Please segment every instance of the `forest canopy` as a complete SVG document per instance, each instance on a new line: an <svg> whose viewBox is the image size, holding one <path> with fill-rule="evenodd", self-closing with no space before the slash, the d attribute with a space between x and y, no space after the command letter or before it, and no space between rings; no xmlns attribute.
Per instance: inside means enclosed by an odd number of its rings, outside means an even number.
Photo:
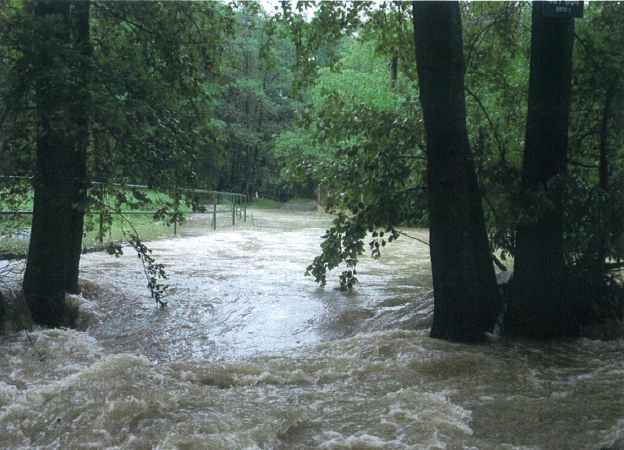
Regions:
<svg viewBox="0 0 624 450"><path fill-rule="evenodd" d="M256 2L7 2L0 4L0 180L3 208L13 208L34 191L33 237L24 287L35 310L54 297L57 305L41 315L43 323L55 326L69 323L62 306L64 292L78 291L77 275L84 215L100 207L103 191L138 210L150 201L136 191L130 195L117 189L120 184L141 184L167 191L173 200L160 211L165 216L193 198L184 194L186 188L204 188L243 193L250 199L271 192L293 190L317 199L336 218L308 272L324 285L331 270L341 267L340 289L352 289L357 281L357 262L367 249L377 258L386 244L403 237L402 229L409 226L430 227L437 315L449 314L443 329L457 328L457 333L438 335L455 340L479 340L507 310L509 334L574 335L587 323L622 319L621 298L613 282L624 256L623 133L624 6L617 2L590 2L580 18L547 17L543 2L313 2L283 3L268 13ZM493 260L500 269L519 268L505 296L495 292ZM65 261L50 273L44 262L63 252ZM55 212L65 208L69 220L51 225ZM458 313L465 308L484 311L472 320ZM427 51L443 44L449 60ZM537 311L549 319L539 323L526 318ZM433 20L449 24L438 36ZM556 63L562 71L543 77ZM58 236L47 236L50 229L66 230ZM453 283L436 283L436 273ZM436 87L448 83L447 96Z"/></svg>

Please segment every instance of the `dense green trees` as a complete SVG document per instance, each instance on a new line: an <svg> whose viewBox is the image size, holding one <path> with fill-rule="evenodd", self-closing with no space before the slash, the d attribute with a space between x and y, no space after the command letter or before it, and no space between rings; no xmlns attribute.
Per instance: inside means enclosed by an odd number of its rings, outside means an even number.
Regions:
<svg viewBox="0 0 624 450"><path fill-rule="evenodd" d="M90 166L94 180L137 183L163 187L174 193L175 189L203 184L197 171L208 161L214 160L220 149L218 143L222 135L223 123L216 117L214 105L219 93L219 80L226 40L233 31L233 17L230 9L217 3L167 2L140 3L134 2L102 2L93 5L93 40L97 73L93 84L96 108L93 127L94 149Z"/></svg>
<svg viewBox="0 0 624 450"><path fill-rule="evenodd" d="M137 208L144 207L148 199L137 191L131 197L117 188L118 182L141 182L171 193L175 203L182 199L180 188L195 187L200 183L195 168L211 157L220 126L213 120L214 108L212 104L224 41L232 28L231 10L226 5L190 3L105 3L42 1L30 6L18 2L3 7L2 153L7 175L34 175L34 214L28 262L23 286L36 323L51 326L71 325L71 313L65 305L64 292L78 292L78 268L85 210L103 207L100 198L105 193L114 195L118 204L127 203ZM149 266L152 261L136 235L130 240ZM152 276L149 281L152 292L159 301L158 284ZM91 179L99 182L97 188L89 190ZM163 272L150 266L156 276ZM31 165L33 154L37 165Z"/></svg>
<svg viewBox="0 0 624 450"><path fill-rule="evenodd" d="M576 194L585 198L573 216L579 217L578 226L565 230L577 237L577 245L571 252L573 258L584 263L599 279L604 269L605 256L622 256L621 247L618 241L622 228L621 219L621 193L618 187L622 179L621 165L623 138L622 105L624 91L621 77L623 56L620 49L624 31L622 24L624 9L621 4L605 2L588 9L583 20L578 21L576 29L575 64L572 98L572 108L570 146L570 172L576 186Z"/></svg>
<svg viewBox="0 0 624 450"><path fill-rule="evenodd" d="M505 311L494 282L491 254L515 259L515 277L510 286L504 332L545 336L577 333L582 323L619 317L609 272L624 255L624 213L621 202L624 86L622 80L624 7L617 3L592 3L574 31L572 19L544 18L541 3L485 2L430 2L373 4L366 2L285 5L272 17L254 3L170 2L38 2L36 9L19 1L0 5L0 158L3 176L34 176L36 214L33 223L33 244L24 287L35 298L76 290L81 222L85 210L104 207L98 200L103 193L142 209L148 200L140 194L119 192L116 182L142 183L170 191L173 210L184 198L182 188L203 186L245 192L250 196L270 182L315 184L324 199L324 207L337 216L308 272L325 284L328 272L345 263L339 286L349 290L357 280L357 263L368 244L374 257L402 234L401 226L429 226L436 305L432 336L456 340L480 340ZM4 193L23 194L29 185L23 179L2 178ZM64 261L46 276L49 255ZM63 213L66 223L44 211L50 207Z"/></svg>
<svg viewBox="0 0 624 450"><path fill-rule="evenodd" d="M0 152L4 205L18 204L17 196L28 192L29 182L15 176L32 177L35 192L33 225L24 288L36 322L49 326L70 325L71 315L64 302L65 292L78 292L78 269L85 212L98 211L101 237L112 224L111 206L103 204L104 197L115 199L113 208L158 209L167 220L182 220L175 212L182 201L194 201L183 189L203 187L253 192L264 182L270 181L275 168L267 149L274 134L287 130L299 114L300 103L290 96L294 50L278 24L254 4L225 5L221 3L165 2L80 2L46 1L28 4L17 1L1 5L2 37ZM127 183L146 184L168 193L173 200L164 205L148 206L150 199L135 189L130 193L119 186ZM139 237L131 232L128 238L150 269L149 284L157 300L161 298L156 278L163 272L153 263Z"/></svg>
<svg viewBox="0 0 624 450"><path fill-rule="evenodd" d="M232 190L245 193L252 199L257 190L269 182L274 182L274 161L269 150L274 135L287 131L300 116L303 103L290 94L294 76L290 68L294 65L295 55L294 45L283 34L283 26L269 17L255 3L240 3L235 12L234 36L227 43L224 55L225 65L221 75L222 90L215 113L225 123L223 141L223 160L216 171L213 166L211 177L216 180L216 187L221 190Z"/></svg>
<svg viewBox="0 0 624 450"><path fill-rule="evenodd" d="M519 270L512 288L513 295L506 321L507 333L540 336L577 334L582 324L597 320L596 311L604 307L605 286L610 285L603 261L605 257L619 257L614 243L621 234L621 214L613 204L616 196L600 194L596 189L600 176L567 177L567 144L572 52L572 19L544 18L541 3L534 4L533 24L529 26L532 11L527 5L507 3L474 3L462 5L467 63L465 92L468 99L467 121L470 139L475 149L475 160L479 183L478 193L485 201L491 250L501 250L503 257L516 256ZM326 273L344 261L348 270L341 273L341 288L353 286L358 255L363 253L365 239L370 239L374 256L385 243L398 237L397 225L416 223L421 214L410 215L404 206L423 196L410 187L422 185L422 163L392 175L396 183L363 193L361 178L356 177L354 166L370 180L383 180L391 172L387 167L402 168L405 156L418 163L422 115L427 110L426 97L435 91L436 84L426 84L426 72L416 80L421 94L423 112L413 104L411 93L397 92L409 104L394 121L385 121L380 110L355 109L359 95L344 96L344 86L325 89L307 126L318 144L299 145L293 133L277 141L307 163L309 177L319 175L319 166L310 155L321 151L323 167L333 167L352 183L342 183L339 175L326 205L343 211L327 234L320 255L308 269L320 282L326 283ZM435 200L429 207L425 223L431 227L432 261L437 253L461 255L472 239L451 239L452 233L471 225L469 220L460 221L461 211L441 201L438 213ZM360 32L359 41L383 42L376 54L388 56L402 47L406 11L400 5L387 4L383 13L368 11L369 16L394 17L394 28L385 21L368 20L367 26L386 31L403 29L403 33ZM461 272L434 267L432 276L451 277L458 285L455 295L470 297L470 289L461 284ZM598 276L587 277L583 255L590 254L592 247L602 249L590 259L602 261ZM588 38L585 47L588 55L605 45L613 54L622 55L622 45L606 39L596 46ZM427 150L427 180L449 167L434 164L437 153ZM584 112L571 110L580 140L595 134L587 124L576 120ZM603 106L597 126L604 136L605 125L615 114L609 111L611 101L598 101ZM444 212L447 241L435 239L436 214ZM452 308L457 320L479 322L457 304ZM608 22L613 12L606 13L603 4L588 16ZM491 280L491 269L485 261L473 279ZM397 133L411 138L393 140L397 153L379 153ZM537 61L556 64L563 59L560 72L542 71ZM413 80L413 67L403 60L401 75ZM446 338L465 340L469 334L454 334L448 321ZM584 146L586 154L599 159L600 148ZM436 316L439 302L449 306L441 290L436 289ZM377 134L370 132L372 123L385 123L384 131ZM345 126L347 117L357 117L361 128ZM326 189L331 187L330 171L320 172L327 175L320 178ZM433 64L434 55L415 65L420 74L423 65ZM493 300L490 318L504 311ZM588 56L601 76L605 70L594 57ZM607 316L621 320L621 313L613 306ZM404 133L404 123L415 124L411 133ZM483 293L492 289L489 281L481 283ZM456 169L461 166L448 156L447 163ZM435 197L435 186L428 185L429 198ZM365 166L366 158L376 158L376 164ZM608 98L608 82L599 98ZM428 130L428 147L436 140ZM595 167L605 174L604 164L596 162ZM434 9L449 7L434 3L428 6ZM541 29L554 28L549 37ZM431 48L443 41L439 39L427 45ZM576 93L592 90L576 86ZM411 191L411 201L400 194ZM443 72L462 71L448 66ZM483 250L472 249L473 259ZM441 98L431 104L441 107ZM543 56L533 56L530 68L528 54ZM524 324L531 316L540 317ZM599 224L592 218L603 217ZM445 152L454 147L447 143ZM432 335L443 336L437 329ZM374 209L381 202L383 210ZM530 30L534 30L532 47ZM540 78L540 72L551 77ZM598 203L589 200L606 199ZM580 163L581 168L592 164Z"/></svg>

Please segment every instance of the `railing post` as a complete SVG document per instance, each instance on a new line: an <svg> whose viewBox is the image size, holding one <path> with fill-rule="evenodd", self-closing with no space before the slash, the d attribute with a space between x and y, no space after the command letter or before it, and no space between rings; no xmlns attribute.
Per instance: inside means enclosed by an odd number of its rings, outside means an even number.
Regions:
<svg viewBox="0 0 624 450"><path fill-rule="evenodd" d="M101 204L99 206L100 211L99 216L99 227L98 232L99 238L99 242L103 244L104 235L99 233L101 233L104 227L104 214L105 194L105 190L104 183L101 183L99 190L99 199Z"/></svg>
<svg viewBox="0 0 624 450"><path fill-rule="evenodd" d="M213 200L213 229L216 230L217 226L217 208L216 197L214 197Z"/></svg>

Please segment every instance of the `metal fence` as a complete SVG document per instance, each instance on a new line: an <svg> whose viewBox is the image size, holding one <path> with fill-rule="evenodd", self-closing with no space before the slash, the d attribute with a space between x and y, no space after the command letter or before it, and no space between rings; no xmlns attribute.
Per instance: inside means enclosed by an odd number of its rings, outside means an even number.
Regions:
<svg viewBox="0 0 624 450"><path fill-rule="evenodd" d="M245 222L247 219L247 195L228 192L211 191L198 189L181 189L192 196L197 203L206 209L203 213L212 215L212 223L215 230L217 226L217 214L231 214L233 227L236 223L237 217ZM126 215L154 215L159 211L134 211L130 210L121 212L108 212L109 214ZM0 215L32 215L33 211L22 210L14 211L0 210ZM138 185L117 185L129 189L149 189L148 186ZM178 211L173 213L187 215L202 213L194 211ZM173 221L173 227L174 235L177 235L177 221ZM101 213L93 212L88 215L104 215ZM100 183L92 183L96 185Z"/></svg>
<svg viewBox="0 0 624 450"><path fill-rule="evenodd" d="M208 210L205 212L213 215L213 228L216 229L217 223L217 214L222 213L232 214L232 225L235 225L237 216L246 222L247 218L247 199L246 195L241 194L213 191L193 190L193 194L200 205L204 206Z"/></svg>

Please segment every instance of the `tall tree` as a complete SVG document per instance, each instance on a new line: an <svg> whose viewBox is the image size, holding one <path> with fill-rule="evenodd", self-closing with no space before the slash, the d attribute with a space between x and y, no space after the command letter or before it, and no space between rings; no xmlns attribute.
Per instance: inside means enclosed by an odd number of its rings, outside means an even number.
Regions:
<svg viewBox="0 0 624 450"><path fill-rule="evenodd" d="M485 333L493 331L500 304L500 299L489 248L481 199L467 132L464 87L464 61L461 18L459 3L446 1L426 2L414 1L413 6L413 19L420 93L427 139L427 175L430 229L430 239L435 305L431 337L460 341L478 341L484 339Z"/></svg>
<svg viewBox="0 0 624 450"><path fill-rule="evenodd" d="M294 45L283 34L284 25L273 20L259 9L259 5L252 3L240 3L235 11L235 36L226 44L225 59L227 65L222 77L225 87L218 110L219 117L227 123L226 161L224 167L216 170L221 172L217 189L244 192L251 198L258 189L266 188L272 177L272 159L269 151L275 134L288 130L299 116L302 103L290 95L293 74L289 68L294 62Z"/></svg>
<svg viewBox="0 0 624 450"><path fill-rule="evenodd" d="M535 336L565 334L568 330L576 312L563 291L565 280L564 236L563 230L564 178L567 171L567 155L573 55L574 19L547 17L543 13L544 2L533 2L528 111L521 187L526 216L517 228L514 273L514 295L506 315L506 333Z"/></svg>
<svg viewBox="0 0 624 450"><path fill-rule="evenodd" d="M54 327L71 325L72 320L65 301L65 292L78 293L78 262L82 249L82 236L88 184L86 168L89 137L88 103L89 91L88 85L89 31L89 2L42 1L35 4L35 14L40 25L36 43L39 62L35 91L37 111L37 147L32 228L28 259L23 286L35 323Z"/></svg>
<svg viewBox="0 0 624 450"><path fill-rule="evenodd" d="M176 221L175 209L182 200L181 187L195 187L199 181L196 169L214 149L221 124L212 117L214 86L218 80L222 44L230 29L230 8L224 4L181 2L118 2L104 3L44 1L25 5L19 2L1 7L2 35L1 95L0 136L4 175L34 175L34 213L29 257L23 285L36 322L50 326L71 325L72 316L64 301L65 292L78 292L78 272L85 209L98 199L96 193L87 198L90 177L106 183L102 190L113 194L117 204L125 203L136 208L145 207L150 199L138 192L128 195L114 186L121 181L139 182L163 188L173 194L175 200L164 206L175 210L169 217ZM36 165L32 163L32 149L36 147Z"/></svg>
<svg viewBox="0 0 624 450"><path fill-rule="evenodd" d="M413 41L416 45L416 64L427 143L427 175L431 253L435 299L434 323L431 333L433 337L459 341L482 341L486 332L492 332L501 306L487 236L480 194L467 133L461 17L458 3L442 2L416 2L413 6ZM348 269L341 274L341 288L350 288L355 281L355 267L368 231L372 232L371 253L378 256L381 246L396 239L399 234L395 227L415 221L419 202L414 200L420 193L418 127L420 112L411 99L410 89L381 90L378 84L369 84L379 98L361 104L357 102L368 89L362 85L351 98L342 98L351 88L336 86L334 95L327 95L317 119L312 125L316 139L335 148L325 171L327 181L337 184L339 195L329 197L326 206L349 210L351 214L340 214L326 235L322 253L307 270L324 284L326 272L345 262ZM374 23L386 23L384 15L377 13Z"/></svg>

